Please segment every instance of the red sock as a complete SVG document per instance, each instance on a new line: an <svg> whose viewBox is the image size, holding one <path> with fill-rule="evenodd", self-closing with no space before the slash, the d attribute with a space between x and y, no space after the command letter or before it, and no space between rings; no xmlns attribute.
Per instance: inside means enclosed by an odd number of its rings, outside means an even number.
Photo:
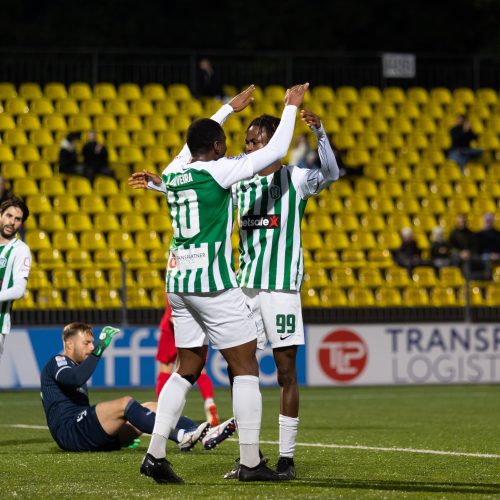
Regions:
<svg viewBox="0 0 500 500"><path fill-rule="evenodd" d="M214 394L213 385L213 384L210 378L206 373L202 373L199 377L197 381L201 394L204 400L211 398L213 399Z"/></svg>
<svg viewBox="0 0 500 500"><path fill-rule="evenodd" d="M171 374L167 372L159 372L158 374L156 388L156 395L158 400L158 398L160 393L163 387L168 380L170 378Z"/></svg>

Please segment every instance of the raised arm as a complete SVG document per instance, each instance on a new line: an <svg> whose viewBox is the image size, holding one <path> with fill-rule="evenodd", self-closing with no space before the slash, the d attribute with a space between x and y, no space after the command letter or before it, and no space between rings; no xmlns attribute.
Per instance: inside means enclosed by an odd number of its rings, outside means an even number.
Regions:
<svg viewBox="0 0 500 500"><path fill-rule="evenodd" d="M312 112L307 110L301 110L301 118L311 129L316 134L318 145L318 153L320 160L320 167L310 169L305 177L305 181L301 188L303 199L313 195L318 194L321 190L339 178L339 168L327 135L321 122L318 116Z"/></svg>

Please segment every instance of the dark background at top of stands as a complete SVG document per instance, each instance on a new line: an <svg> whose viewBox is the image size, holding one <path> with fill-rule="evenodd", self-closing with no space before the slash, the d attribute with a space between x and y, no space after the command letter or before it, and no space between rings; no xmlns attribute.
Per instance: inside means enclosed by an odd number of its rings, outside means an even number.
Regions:
<svg viewBox="0 0 500 500"><path fill-rule="evenodd" d="M494 53L500 49L500 0L415 1L387 0L325 0L274 2L233 0L229 2L148 0L113 0L91 1L0 0L2 27L0 34L0 46L6 48L21 47L70 48L83 47L106 48L275 50L376 51L407 51L425 53L437 52L455 54Z"/></svg>

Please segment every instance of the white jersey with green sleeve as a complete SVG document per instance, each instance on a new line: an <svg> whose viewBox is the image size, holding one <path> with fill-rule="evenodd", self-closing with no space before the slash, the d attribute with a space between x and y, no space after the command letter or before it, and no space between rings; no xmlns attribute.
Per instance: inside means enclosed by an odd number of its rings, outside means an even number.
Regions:
<svg viewBox="0 0 500 500"><path fill-rule="evenodd" d="M285 166L274 173L267 176L255 175L252 179L242 181L232 187L235 204L238 208L240 242L239 247L240 254L238 280L240 286L246 288L277 290L300 290L303 274L303 253L301 239L301 223L308 198L317 193L339 178L338 165L323 127L319 129L312 128L318 139L318 148L321 164L319 168L305 169L294 166Z"/></svg>
<svg viewBox="0 0 500 500"><path fill-rule="evenodd" d="M29 247L21 240L14 239L6 244L0 244L0 333L5 334L9 334L11 327L11 312L13 301L23 297L26 290L26 286L30 271L31 265L31 255Z"/></svg>
<svg viewBox="0 0 500 500"><path fill-rule="evenodd" d="M296 112L296 106L285 106L280 126L267 146L251 155L243 155L211 161L196 161L188 164L191 155L181 154L163 171L162 178L174 234L171 243L167 266L166 287L167 292L182 293L196 293L213 292L238 286L232 262L231 236L233 224L233 208L230 189L231 185L253 175L275 161L285 156L292 138Z"/></svg>

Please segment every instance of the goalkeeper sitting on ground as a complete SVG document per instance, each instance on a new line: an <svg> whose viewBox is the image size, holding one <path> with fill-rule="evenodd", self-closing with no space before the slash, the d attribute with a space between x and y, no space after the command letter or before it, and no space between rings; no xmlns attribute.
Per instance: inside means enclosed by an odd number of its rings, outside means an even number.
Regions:
<svg viewBox="0 0 500 500"><path fill-rule="evenodd" d="M104 351L109 345L112 339L120 330L109 326L105 326L95 342L91 325L75 322L65 326L62 335L64 350L63 354L53 356L44 367L41 376L41 397L50 433L60 448L66 451L108 451L131 445L141 433L152 433L157 402L140 404L128 395L114 400L101 402L93 406L89 404L87 382L92 375ZM208 422L198 425L182 415L169 438L177 442L181 451L189 451L200 439L207 449L211 449L235 432L234 420L230 420L211 429Z"/></svg>

